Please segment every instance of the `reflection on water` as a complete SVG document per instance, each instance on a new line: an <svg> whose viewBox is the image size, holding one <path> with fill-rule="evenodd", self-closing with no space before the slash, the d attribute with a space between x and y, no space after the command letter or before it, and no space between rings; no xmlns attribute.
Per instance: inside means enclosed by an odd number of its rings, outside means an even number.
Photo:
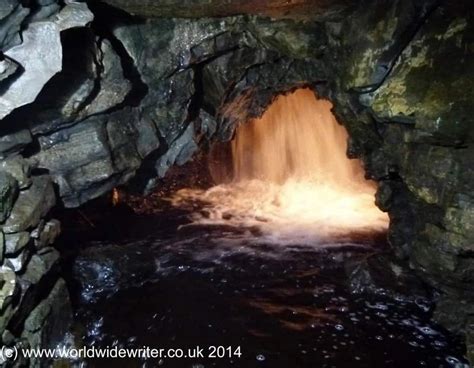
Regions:
<svg viewBox="0 0 474 368"><path fill-rule="evenodd" d="M98 243L78 257L75 268L76 279L82 280L82 294L77 303L77 319L84 327L83 342L99 346L140 347L144 345L167 348L219 345L241 347L243 357L217 360L202 359L131 361L122 363L124 367L262 367L285 368L342 367L453 367L464 362L462 347L457 340L430 320L432 305L429 298L406 285L406 297L386 290L367 294L352 294L346 266L352 262L359 262L380 249L380 244L363 243L359 246L353 243L284 247L274 244L255 244L228 228L200 228L194 227L165 240L149 239L118 245ZM106 290L103 282L98 282L94 273L107 275L118 287ZM108 367L111 362L90 362L92 367ZM114 248L104 257L109 247Z"/></svg>

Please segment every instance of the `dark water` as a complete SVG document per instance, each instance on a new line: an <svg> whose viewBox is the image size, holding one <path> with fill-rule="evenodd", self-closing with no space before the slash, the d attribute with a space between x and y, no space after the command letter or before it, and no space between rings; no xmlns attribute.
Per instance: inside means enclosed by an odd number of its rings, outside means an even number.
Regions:
<svg viewBox="0 0 474 368"><path fill-rule="evenodd" d="M367 258L388 251L383 239L376 237L353 242L325 243L312 246L253 245L251 232L221 228L196 228L177 230L177 225L185 221L182 213L175 213L171 218L168 210L166 219L159 216L142 216L138 218L128 214L119 214L121 220L110 233L82 241L80 250L70 261L68 277L75 297L76 319L76 334L83 344L99 347L114 346L125 347L178 348L186 350L199 345L206 357L216 346L225 357L211 359L201 358L173 359L97 360L87 362L89 367L271 367L275 368L360 367L463 367L465 363L463 344L431 320L433 306L429 294L412 285L398 285L398 290L370 285L370 281L353 280L349 276L356 265L363 265ZM388 261L386 282L381 285L390 285ZM123 227L127 228L128 239L123 240Z"/></svg>

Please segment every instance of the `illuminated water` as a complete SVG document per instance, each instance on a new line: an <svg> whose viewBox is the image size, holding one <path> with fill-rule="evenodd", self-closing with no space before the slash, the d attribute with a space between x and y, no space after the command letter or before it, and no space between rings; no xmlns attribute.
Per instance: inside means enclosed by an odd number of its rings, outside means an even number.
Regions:
<svg viewBox="0 0 474 368"><path fill-rule="evenodd" d="M385 230L388 225L388 216L380 211L374 204L375 184L364 179L364 171L359 160L349 160L346 155L347 145L347 134L344 128L337 123L331 111L332 104L324 100L318 100L310 89L300 89L288 95L278 97L261 118L240 125L232 142L232 167L225 170L226 162L219 158L219 151L211 159L211 171L216 182L222 183L207 190L185 189L179 191L172 196L172 203L179 208L197 202L204 204L203 211L196 211L192 216L194 224L207 225L216 224L246 227L253 226L258 227L263 235L257 241L287 243L297 242L311 244L323 241L325 237L350 233Z"/></svg>
<svg viewBox="0 0 474 368"><path fill-rule="evenodd" d="M342 368L375 367L464 367L462 343L431 320L433 306L429 297L412 285L404 285L402 294L386 289L354 295L347 265L362 263L367 256L387 251L382 240L376 239L342 244L333 242L326 245L307 246L253 243L250 234L228 227L186 227L181 230L168 223L165 231L153 233L153 224L160 220L164 226L170 219L160 219L155 215L128 218L116 225L114 240L87 242L73 264L72 282L75 299L77 334L82 343L99 347L113 346L126 347L182 348L218 346L240 347L242 356L218 359L159 359L120 361L120 367L251 367L294 368L335 367ZM151 235L146 238L121 241L124 226L142 231L149 228ZM110 367L111 361L89 361L89 367ZM180 215L174 213L173 221L180 222Z"/></svg>

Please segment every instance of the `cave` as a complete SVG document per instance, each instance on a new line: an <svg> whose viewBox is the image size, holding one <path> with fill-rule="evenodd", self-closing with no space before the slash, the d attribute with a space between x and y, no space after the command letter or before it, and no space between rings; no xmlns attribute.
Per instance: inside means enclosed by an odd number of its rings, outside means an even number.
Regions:
<svg viewBox="0 0 474 368"><path fill-rule="evenodd" d="M473 168L474 2L467 0L76 0L2 0L0 10L0 365L7 367L337 367L470 367L474 360L474 172Z"/></svg>

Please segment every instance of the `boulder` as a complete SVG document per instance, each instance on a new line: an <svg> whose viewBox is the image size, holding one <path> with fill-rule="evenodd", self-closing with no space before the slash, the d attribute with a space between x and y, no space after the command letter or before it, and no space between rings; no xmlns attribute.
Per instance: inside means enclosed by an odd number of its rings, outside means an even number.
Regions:
<svg viewBox="0 0 474 368"><path fill-rule="evenodd" d="M0 20L1 20L7 16L18 6L19 2L16 0L4 0L0 5Z"/></svg>
<svg viewBox="0 0 474 368"><path fill-rule="evenodd" d="M22 34L23 38L23 43L7 51L6 55L17 62L23 67L24 71L21 76L14 81L3 95L0 101L0 120L11 113L14 109L27 104L33 102L41 90L48 80L61 70L62 64L62 50L59 27L54 22L40 22L31 24Z"/></svg>
<svg viewBox="0 0 474 368"><path fill-rule="evenodd" d="M23 149L24 147L32 142L32 137L30 131L26 129L23 129L18 131L3 135L0 138L0 157L4 157L12 153L17 152Z"/></svg>
<svg viewBox="0 0 474 368"><path fill-rule="evenodd" d="M23 250L30 240L30 233L23 230L22 232L10 234L5 234L5 253L6 257L10 257L16 255Z"/></svg>
<svg viewBox="0 0 474 368"><path fill-rule="evenodd" d="M101 64L102 70L99 77L100 89L95 99L86 106L83 115L90 115L104 112L122 103L125 99L132 89L131 82L124 77L123 71L120 58L108 40L104 39L100 44L100 49L99 54L101 57Z"/></svg>
<svg viewBox="0 0 474 368"><path fill-rule="evenodd" d="M10 215L13 205L18 195L18 184L16 180L12 176L8 174L3 171L0 171L0 223L5 222Z"/></svg>
<svg viewBox="0 0 474 368"><path fill-rule="evenodd" d="M8 115L15 109L30 103L34 101L46 83L57 73L62 70L62 48L60 36L60 32L70 28L83 26L92 21L93 16L84 3L67 4L56 16L45 21L32 22L21 34L23 42L7 50L5 54L23 67L23 73L10 84L0 100L0 120ZM58 8L48 10L55 13ZM19 25L15 32L20 30ZM53 3L53 7L58 5Z"/></svg>
<svg viewBox="0 0 474 368"><path fill-rule="evenodd" d="M40 221L50 210L56 204L56 198L53 186L50 177L46 175L33 178L33 183L30 188L21 192L11 212L11 215L3 226L3 231L8 234L20 232L35 227Z"/></svg>
<svg viewBox="0 0 474 368"><path fill-rule="evenodd" d="M55 284L48 296L35 307L25 320L24 329L22 334L22 338L26 339L31 348L45 348L54 349L63 341L72 323L72 310L67 289L64 280L59 279ZM45 366L47 360L34 358L29 363L29 367L38 367ZM52 364L51 360L48 364Z"/></svg>
<svg viewBox="0 0 474 368"><path fill-rule="evenodd" d="M22 25L26 18L30 13L30 9L26 8L19 4L12 4L11 0L7 0L6 8L2 8L3 15L11 9L13 9L5 18L1 19L0 24L0 45L2 50L7 50L14 46L19 45L22 41L20 34L20 30Z"/></svg>
<svg viewBox="0 0 474 368"><path fill-rule="evenodd" d="M59 221L55 219L53 219L43 224L45 225L40 228L35 229L31 234L31 236L34 240L35 245L37 249L40 249L52 245L61 232L61 225Z"/></svg>
<svg viewBox="0 0 474 368"><path fill-rule="evenodd" d="M9 267L2 266L0 269L0 315L4 313L7 307L11 304L11 300L16 290L17 286L17 282L16 277L13 271ZM0 330L4 331L3 330L2 326L0 326Z"/></svg>
<svg viewBox="0 0 474 368"><path fill-rule="evenodd" d="M7 79L16 73L18 69L18 64L12 60L8 58L4 58L3 60L0 60L0 82Z"/></svg>
<svg viewBox="0 0 474 368"><path fill-rule="evenodd" d="M19 188L23 190L27 188L31 185L32 181L30 172L31 168L27 160L20 155L12 155L1 161L0 162L0 170L1 170L9 174L17 180Z"/></svg>

